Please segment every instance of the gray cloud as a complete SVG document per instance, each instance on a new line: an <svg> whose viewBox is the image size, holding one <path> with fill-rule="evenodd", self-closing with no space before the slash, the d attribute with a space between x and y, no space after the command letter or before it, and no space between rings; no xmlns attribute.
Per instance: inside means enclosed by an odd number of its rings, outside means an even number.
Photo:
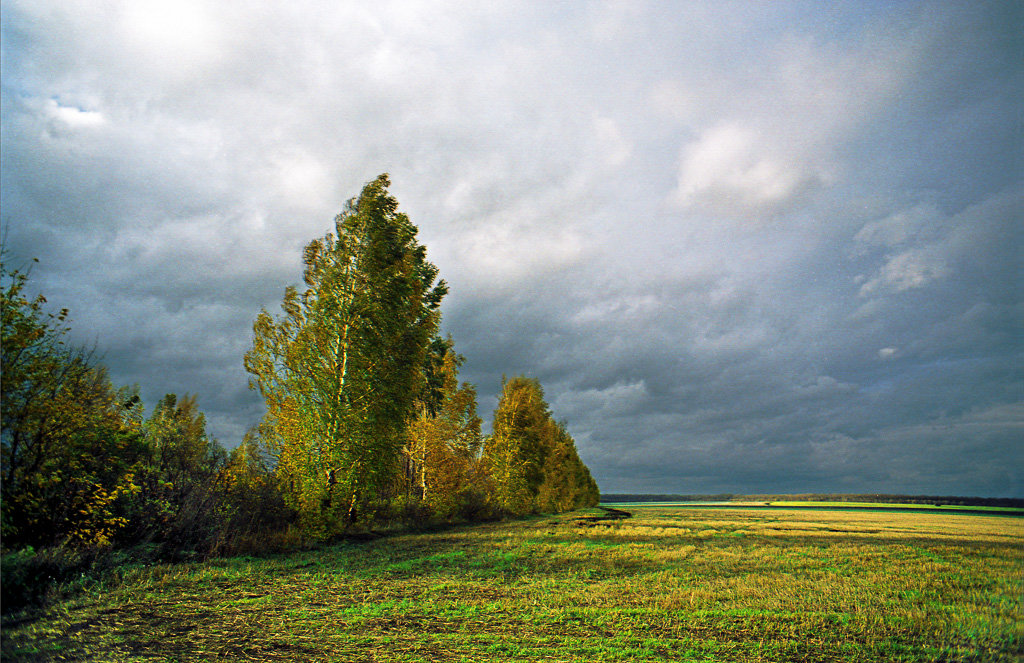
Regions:
<svg viewBox="0 0 1024 663"><path fill-rule="evenodd" d="M395 193L453 290L445 304L445 326L467 358L464 374L480 388L482 411L492 409L502 374L540 377L556 416L565 419L604 491L876 491L1022 495L1020 352L1020 213L1024 188L1020 158L1021 12L1010 3L704 5L491 3L474 6L395 1L364 7L311 2L266 3L257 10L195 0L176 3L11 2L2 10L2 210L10 261L40 257L33 282L53 303L71 307L76 340L99 345L116 381L140 384L150 403L167 391L198 393L213 432L231 446L261 414L240 364L257 311L276 308L285 285L299 282L301 245L326 231L345 200L381 171L391 172Z"/></svg>

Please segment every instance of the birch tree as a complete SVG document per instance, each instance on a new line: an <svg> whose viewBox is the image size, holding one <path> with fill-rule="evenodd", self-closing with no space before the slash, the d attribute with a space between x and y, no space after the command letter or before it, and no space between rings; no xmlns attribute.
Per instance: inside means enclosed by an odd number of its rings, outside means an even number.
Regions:
<svg viewBox="0 0 1024 663"><path fill-rule="evenodd" d="M484 462L496 488L494 498L500 510L515 514L527 513L535 509L537 491L543 479L543 467L548 450L544 444L542 433L551 416L538 380L522 377L516 377L504 382L501 396L494 414L493 429L484 446Z"/></svg>
<svg viewBox="0 0 1024 663"><path fill-rule="evenodd" d="M439 515L448 516L456 507L460 492L473 487L473 477L482 442L481 431L482 422L476 411L476 391L474 386L466 382L458 383L458 369L464 359L453 350L451 338L447 340L435 339L426 372L426 387L417 404L418 412L409 427L409 452L411 463L411 480L423 500Z"/></svg>
<svg viewBox="0 0 1024 663"><path fill-rule="evenodd" d="M579 458L575 443L563 424L551 420L545 428L544 435L549 452L545 458L543 473L543 480L538 489L536 500L539 511L550 512L563 512L596 505L599 501L599 493L596 483L591 476L588 469Z"/></svg>
<svg viewBox="0 0 1024 663"><path fill-rule="evenodd" d="M599 500L598 486L579 457L573 440L562 423L553 420L538 380L522 377L517 377L505 382L494 416L493 431L484 444L483 462L494 484L493 497L499 509L511 514L520 514L532 511L559 512L597 504Z"/></svg>
<svg viewBox="0 0 1024 663"><path fill-rule="evenodd" d="M426 350L438 327L440 302L448 290L416 238L417 230L387 190L390 183L386 174L367 184L336 218L334 232L311 242L304 250L304 289L286 288L279 318L262 310L254 324L254 341L244 360L252 388L258 388L266 401L269 441L287 495L310 535L323 538L356 519L358 501L383 494L398 475L406 427L415 397L422 387L422 367Z"/></svg>

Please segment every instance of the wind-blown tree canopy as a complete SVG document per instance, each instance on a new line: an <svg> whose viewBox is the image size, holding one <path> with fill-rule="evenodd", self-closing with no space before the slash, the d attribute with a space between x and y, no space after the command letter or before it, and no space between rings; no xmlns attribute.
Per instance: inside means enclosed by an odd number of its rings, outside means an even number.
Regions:
<svg viewBox="0 0 1024 663"><path fill-rule="evenodd" d="M543 479L538 489L536 500L538 510L545 512L559 512L573 510L581 507L594 506L600 501L599 490L588 469L578 456L574 441L562 424L552 420L546 425L544 439L548 448L543 470Z"/></svg>
<svg viewBox="0 0 1024 663"><path fill-rule="evenodd" d="M263 309L255 321L253 344L245 356L244 365L251 374L250 386L258 387L266 402L271 439L266 441L276 458L288 496L310 534L326 537L343 522L352 522L358 500L385 493L397 478L406 427L416 395L422 391L424 355L440 324L439 306L448 289L416 238L417 230L388 192L389 180L386 174L369 183L335 220L335 231L307 245L303 256L305 291L287 287L282 305L283 315L275 319Z"/></svg>

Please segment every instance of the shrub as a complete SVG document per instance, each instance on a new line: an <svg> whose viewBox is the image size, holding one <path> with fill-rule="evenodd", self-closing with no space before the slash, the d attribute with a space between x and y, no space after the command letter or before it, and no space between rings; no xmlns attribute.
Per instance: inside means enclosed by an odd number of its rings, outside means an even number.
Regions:
<svg viewBox="0 0 1024 663"><path fill-rule="evenodd" d="M83 577L92 570L97 558L97 551L66 547L48 548L37 551L29 547L19 551L5 554L0 561L0 598L3 614L8 615L45 605L60 586Z"/></svg>

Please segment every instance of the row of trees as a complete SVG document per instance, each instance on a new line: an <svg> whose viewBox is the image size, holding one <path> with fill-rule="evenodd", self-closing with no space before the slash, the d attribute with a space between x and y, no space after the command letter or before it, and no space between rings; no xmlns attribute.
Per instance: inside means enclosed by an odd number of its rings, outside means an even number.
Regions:
<svg viewBox="0 0 1024 663"><path fill-rule="evenodd" d="M560 512L597 504L600 498L598 489L587 468L578 457L574 442L563 425L553 419L544 398L542 388L537 380L519 377L505 382L495 415L492 434L486 440L483 457L494 487L494 498L503 510L515 513L534 511Z"/></svg>
<svg viewBox="0 0 1024 663"><path fill-rule="evenodd" d="M440 304L448 289L417 239L417 230L388 191L388 176L380 175L335 220L335 232L309 243L304 252L304 290L286 289L279 318L262 311L255 322L253 343L244 364L268 406L261 437L275 463L287 503L297 511L303 531L315 538L325 538L355 523L361 514L404 500L444 517L477 515L486 511L518 514L536 510L559 511L597 503L598 492L564 427L553 421L537 382L521 378L506 382L491 436L483 440L474 387L457 379L462 359L454 350L452 340L439 338Z"/></svg>
<svg viewBox="0 0 1024 663"><path fill-rule="evenodd" d="M538 381L520 377L505 381L490 436L482 436L474 386L458 380L463 359L440 333L440 304L448 289L416 238L417 230L387 191L388 177L383 175L367 185L336 219L334 232L310 243L304 251L304 289L286 288L281 316L259 313L244 364L266 402L266 416L230 454L208 436L194 397L166 395L147 417L136 388L115 388L93 353L67 344L67 310L48 314L44 297L26 295L27 273L3 267L2 312L2 503L0 525L6 550L23 546L156 544L169 551L200 550L207 553L273 547L284 541L322 541L352 528L396 521L450 520L569 510L598 503L598 490L564 426L553 420Z"/></svg>

